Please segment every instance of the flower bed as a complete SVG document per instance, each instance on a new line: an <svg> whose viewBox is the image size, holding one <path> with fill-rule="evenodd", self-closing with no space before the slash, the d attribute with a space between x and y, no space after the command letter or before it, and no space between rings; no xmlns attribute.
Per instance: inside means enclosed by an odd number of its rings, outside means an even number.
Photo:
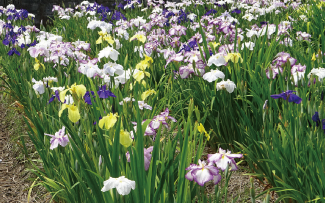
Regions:
<svg viewBox="0 0 325 203"><path fill-rule="evenodd" d="M149 7L145 7L137 1L128 1L126 5L120 4L113 10L96 3L83 2L74 8L53 7L54 17L53 26L36 28L33 24L32 15L24 10L16 10L14 6L0 7L1 64L5 72L4 80L7 92L15 99L24 113L25 120L29 128L29 135L42 160L43 169L35 167L33 171L39 178L40 182L52 195L52 200L71 202L158 202L227 201L227 184L232 172L238 169L236 162L246 160L253 175L266 184L265 192L276 191L280 200L289 202L324 201L324 128L323 90L325 41L322 15L325 4L321 1L302 2L286 0L282 1L227 0L223 1L183 1L178 3L158 1L147 1ZM204 187L210 180L215 186L215 194L207 194ZM203 150L207 146L216 151L203 160ZM255 195L253 189L250 195L254 203ZM268 202L268 194L264 202Z"/></svg>

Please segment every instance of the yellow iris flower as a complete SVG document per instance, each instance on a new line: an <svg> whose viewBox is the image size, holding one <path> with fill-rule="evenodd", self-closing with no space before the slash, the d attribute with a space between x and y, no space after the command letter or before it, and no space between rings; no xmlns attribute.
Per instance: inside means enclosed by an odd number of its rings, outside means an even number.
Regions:
<svg viewBox="0 0 325 203"><path fill-rule="evenodd" d="M40 61L36 58L35 57L35 62L37 63L34 64L34 68L37 72L39 69L41 65L45 71L45 67L44 64L40 63Z"/></svg>
<svg viewBox="0 0 325 203"><path fill-rule="evenodd" d="M156 94L156 91L154 90L148 90L144 92L143 92L141 96L141 97L143 101L149 96L153 94Z"/></svg>
<svg viewBox="0 0 325 203"><path fill-rule="evenodd" d="M146 39L146 36L145 36L141 34L137 34L130 38L130 41L134 41L132 40L136 39L141 42L144 43L145 43Z"/></svg>
<svg viewBox="0 0 325 203"><path fill-rule="evenodd" d="M234 63L238 63L238 61L240 58L242 63L243 59L241 58L241 54L239 53L228 53L228 54L225 58L226 61L228 62L230 60Z"/></svg>
<svg viewBox="0 0 325 203"><path fill-rule="evenodd" d="M316 57L315 53L314 53L311 59L312 61L316 61Z"/></svg>
<svg viewBox="0 0 325 203"><path fill-rule="evenodd" d="M145 71L140 71L136 73L133 75L133 76L136 81L140 82L145 76L146 75L148 77L150 77L150 73Z"/></svg>
<svg viewBox="0 0 325 203"><path fill-rule="evenodd" d="M220 44L221 43L212 42L212 45L215 50Z"/></svg>
<svg viewBox="0 0 325 203"><path fill-rule="evenodd" d="M73 94L75 94L80 98L82 98L86 93L86 87L83 85L76 85L76 83L72 85L71 88L69 88L60 92L60 98L61 102L64 102L65 94L66 96L67 91L69 91Z"/></svg>
<svg viewBox="0 0 325 203"><path fill-rule="evenodd" d="M144 61L142 61L136 65L136 69L140 70L144 70L150 65Z"/></svg>
<svg viewBox="0 0 325 203"><path fill-rule="evenodd" d="M207 137L208 142L210 138L210 136L206 131L203 125L202 124L201 122L198 127L198 131L201 133L203 133L204 132L206 137Z"/></svg>
<svg viewBox="0 0 325 203"><path fill-rule="evenodd" d="M120 132L120 144L127 148L127 147L131 146L131 145L133 141L129 132L122 130Z"/></svg>
<svg viewBox="0 0 325 203"><path fill-rule="evenodd" d="M145 54L144 53L145 59L144 60L147 64L152 65L153 63L153 59Z"/></svg>
<svg viewBox="0 0 325 203"><path fill-rule="evenodd" d="M107 32L103 32L101 31L97 33L101 36L97 39L96 44L101 44L103 41L104 40L108 42L108 43L112 45L114 42L114 41L111 35L107 34Z"/></svg>
<svg viewBox="0 0 325 203"><path fill-rule="evenodd" d="M145 59L141 61L141 62L136 65L136 69L143 70L144 70L153 64L153 59L150 57L144 54L145 58Z"/></svg>
<svg viewBox="0 0 325 203"><path fill-rule="evenodd" d="M114 126L117 121L118 114L116 112L115 114L112 113L108 114L109 115L103 117L99 122L99 127L102 129L104 129L104 126L106 130L108 130Z"/></svg>
<svg viewBox="0 0 325 203"><path fill-rule="evenodd" d="M80 119L80 115L79 112L78 107L73 105L63 104L60 111L59 112L59 117L61 117L62 112L66 109L68 109L68 117L70 120L71 121L75 123Z"/></svg>
<svg viewBox="0 0 325 203"><path fill-rule="evenodd" d="M103 39L109 43L109 44L113 45L115 41L113 39L111 35L106 35Z"/></svg>

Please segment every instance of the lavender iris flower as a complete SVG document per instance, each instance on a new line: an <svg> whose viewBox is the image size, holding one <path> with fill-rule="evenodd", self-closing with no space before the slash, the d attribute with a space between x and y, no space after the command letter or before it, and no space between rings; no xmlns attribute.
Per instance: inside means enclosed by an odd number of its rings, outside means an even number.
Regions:
<svg viewBox="0 0 325 203"><path fill-rule="evenodd" d="M200 186L204 186L205 183L211 180L213 180L214 184L215 184L219 183L221 179L221 175L219 174L219 170L211 163L210 163L207 165L205 161L198 160L199 165L193 164L189 164L191 165L184 170L189 170L189 171L185 176L186 179L197 182Z"/></svg>
<svg viewBox="0 0 325 203"><path fill-rule="evenodd" d="M300 97L295 94L292 93L297 91L289 90L285 91L287 92L283 92L277 95L271 95L270 97L274 98L275 99L283 98L284 100L288 100L288 102L293 102L297 104L300 104L302 100Z"/></svg>
<svg viewBox="0 0 325 203"><path fill-rule="evenodd" d="M45 134L43 134L51 137L50 144L51 144L50 149L53 150L53 149L58 147L59 143L62 147L64 147L68 144L69 140L68 136L69 135L65 134L65 127L63 126L59 131L54 134L56 135Z"/></svg>
<svg viewBox="0 0 325 203"><path fill-rule="evenodd" d="M223 148L219 148L219 153L212 154L208 154L208 160L206 160L210 163L215 163L219 169L220 168L223 171L225 171L229 164L229 167L230 165L232 171L238 170L238 169L237 165L234 159L237 158L241 158L244 156L241 154L231 154L231 151L227 150L228 151L221 149Z"/></svg>

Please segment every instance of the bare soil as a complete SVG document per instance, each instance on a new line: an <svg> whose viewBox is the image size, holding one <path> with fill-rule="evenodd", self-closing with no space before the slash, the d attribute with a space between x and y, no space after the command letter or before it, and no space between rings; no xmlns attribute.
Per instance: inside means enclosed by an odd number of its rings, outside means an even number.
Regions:
<svg viewBox="0 0 325 203"><path fill-rule="evenodd" d="M26 152L25 150L21 142L20 137L26 135L25 126L22 118L2 97L0 100L0 203L23 203L27 202L27 199L29 188L35 179L32 173L27 171L26 168L30 165L23 151L25 151L29 158L34 158L36 153L33 150L32 144L26 137L25 139ZM41 196L46 193L39 187L32 190L38 192L32 192L29 202L45 202L46 200Z"/></svg>

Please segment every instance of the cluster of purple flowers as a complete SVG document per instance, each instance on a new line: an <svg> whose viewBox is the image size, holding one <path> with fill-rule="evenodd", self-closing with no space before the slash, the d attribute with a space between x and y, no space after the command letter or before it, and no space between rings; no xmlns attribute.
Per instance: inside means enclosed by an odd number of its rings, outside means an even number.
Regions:
<svg viewBox="0 0 325 203"><path fill-rule="evenodd" d="M35 39L32 43L30 35L31 32L39 32L39 30L34 26L26 25L28 26L22 26L22 24L19 28L18 26L14 26L9 22L5 22L1 20L0 21L0 36L4 30L5 34L2 41L3 45L7 46L11 48L8 52L8 56L9 54L11 56L15 54L19 56L20 56L20 52L16 49L19 47L22 48L35 46L36 45L36 41Z"/></svg>
<svg viewBox="0 0 325 203"><path fill-rule="evenodd" d="M15 6L12 4L10 4L5 8L1 6L0 7L0 17L3 14L7 16L7 20L10 21L24 20L24 19L28 18L29 14L27 10L24 9L16 10Z"/></svg>
<svg viewBox="0 0 325 203"><path fill-rule="evenodd" d="M266 75L270 80L271 74L272 71L272 78L274 79L278 74L282 73L285 65L288 64L292 69L292 73L305 71L302 69L300 67L298 71L298 68L293 68L297 60L297 59L294 58L290 56L290 54L285 52L281 52L276 55L274 61L273 59L272 63L268 69L266 69Z"/></svg>

